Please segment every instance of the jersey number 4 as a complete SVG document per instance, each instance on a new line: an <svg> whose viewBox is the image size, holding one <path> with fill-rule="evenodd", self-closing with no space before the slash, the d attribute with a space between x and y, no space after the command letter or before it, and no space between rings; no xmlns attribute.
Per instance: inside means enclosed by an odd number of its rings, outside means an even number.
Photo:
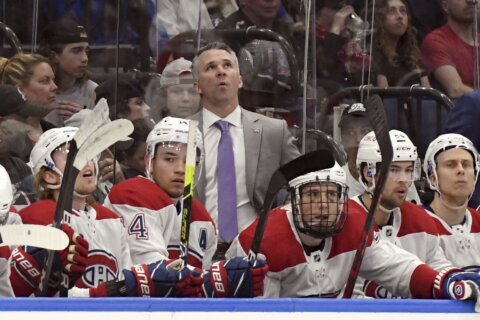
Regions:
<svg viewBox="0 0 480 320"><path fill-rule="evenodd" d="M145 222L145 217L143 213L137 213L128 228L128 231L129 235L135 235L137 240L138 239L143 240L147 240L148 238L148 229Z"/></svg>

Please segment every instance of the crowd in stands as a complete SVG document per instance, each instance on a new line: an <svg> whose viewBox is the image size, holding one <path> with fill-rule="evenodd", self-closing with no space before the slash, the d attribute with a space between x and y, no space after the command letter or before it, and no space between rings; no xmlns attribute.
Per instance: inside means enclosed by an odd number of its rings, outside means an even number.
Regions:
<svg viewBox="0 0 480 320"><path fill-rule="evenodd" d="M416 1L402 0L377 0L374 7L364 7L364 1L314 0L172 0L118 1L119 7L109 0L61 1L41 0L34 19L26 22L11 18L32 11L29 0L0 9L0 16L19 38L25 50L16 52L4 44L0 61L0 227L7 224L51 224L64 189L66 165L75 135L85 129L104 102L109 108L104 124L123 118L133 123L133 133L97 154L93 154L75 178L74 190L61 224L70 245L56 252L46 295L80 297L150 296L163 297L340 297L354 285L354 297L393 298L473 299L480 286L480 192L477 180L480 170L478 121L480 73L474 2L469 0ZM366 110L378 101L367 92L371 87L389 89L417 86L438 94L445 105L454 104L443 119L438 119L436 139L413 139L414 130L403 132L390 123L393 157L384 189L377 190L376 178L381 174L382 154ZM44 296L42 273L46 264L46 251L40 247L0 247L0 296ZM331 164L304 172L288 180L272 201L276 208L265 207L272 187L269 183L279 168L302 157L301 151L323 147L294 133L305 123L332 136L339 132L338 141L331 141L347 160L325 149ZM367 247L356 285L347 280L374 192L381 192L381 199L374 213L374 226L367 235ZM334 109L330 100L348 87L357 87L361 97ZM421 124L420 113L412 113L412 97L400 97L394 106L410 115L408 125ZM260 216L270 214L257 255L248 252L255 243ZM196 170L191 178L185 161L193 152ZM185 186L193 179L192 198L184 197ZM419 153L420 145L427 146L425 154ZM191 123L198 124L192 138ZM192 139L197 148L188 151ZM185 231L189 246L185 251Z"/></svg>

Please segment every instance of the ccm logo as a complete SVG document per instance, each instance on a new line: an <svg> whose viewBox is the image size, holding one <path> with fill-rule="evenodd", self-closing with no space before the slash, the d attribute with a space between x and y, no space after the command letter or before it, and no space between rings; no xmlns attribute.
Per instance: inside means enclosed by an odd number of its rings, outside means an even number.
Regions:
<svg viewBox="0 0 480 320"><path fill-rule="evenodd" d="M31 263L31 262L27 260L23 254L19 251L18 250L14 250L12 254L13 259L16 261L17 265L21 267L29 276L34 277L40 276L40 274L39 270L34 267Z"/></svg>
<svg viewBox="0 0 480 320"><path fill-rule="evenodd" d="M148 279L144 269L142 265L136 265L132 268L134 268L136 275L139 290L140 289L141 296L150 296L150 287L148 283Z"/></svg>
<svg viewBox="0 0 480 320"><path fill-rule="evenodd" d="M217 262L217 264L213 264L211 268L211 273L215 289L215 291L225 293L225 288L223 283L221 274L220 270L220 266Z"/></svg>

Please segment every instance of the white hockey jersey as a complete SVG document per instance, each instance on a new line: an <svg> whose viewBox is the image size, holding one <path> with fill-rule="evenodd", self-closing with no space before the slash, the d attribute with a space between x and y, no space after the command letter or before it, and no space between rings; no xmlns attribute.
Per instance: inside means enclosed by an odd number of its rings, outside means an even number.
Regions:
<svg viewBox="0 0 480 320"><path fill-rule="evenodd" d="M65 213L64 222L70 225L77 233L81 234L89 244L89 250L86 270L81 278L78 279L74 286L81 288L90 288L98 286L100 283L112 280L123 280L123 269L129 269L133 264L130 257L130 253L127 241L127 236L123 225L119 216L108 209L95 203L91 206L87 205L84 211L77 211L75 210L71 213ZM52 223L56 205L56 202L52 200L42 200L36 202L20 211L21 218L25 224L38 224L47 225Z"/></svg>
<svg viewBox="0 0 480 320"><path fill-rule="evenodd" d="M391 218L392 224L384 226L380 229L378 226L374 225L375 230L381 233L382 239L389 241L393 244L417 256L420 260L436 270L439 271L447 267L451 267L452 263L447 259L440 245L440 239L438 235L438 231L432 218L426 213L424 209L417 205L406 200L400 208L395 208L391 213ZM373 282L359 278L355 289L363 291L368 296L379 298L392 297L385 290ZM368 210L361 202L360 196L349 199L349 212L357 211L366 215Z"/></svg>
<svg viewBox="0 0 480 320"><path fill-rule="evenodd" d="M260 248L260 252L265 255L269 266L269 271L265 279L264 296L269 297L305 297L309 296L338 297L344 288L355 254L356 247L365 221L365 214L356 212L349 212L344 227L340 233L326 239L323 248L308 255L305 252L294 224L290 205L272 210L270 214ZM375 280L397 294L428 298L432 296L433 282L437 272L425 265L415 256L397 247L388 241L381 240L380 234L372 231L369 236L364 258L360 270L360 275L366 278ZM251 245L258 219L235 239L227 253L228 258L236 256L245 256Z"/></svg>
<svg viewBox="0 0 480 320"><path fill-rule="evenodd" d="M476 266L480 266L480 212L468 207L465 214L465 220L463 224L453 226L449 226L445 221L433 213L427 210L428 213L433 217L440 235L440 245L445 253L447 259L451 261L454 265L459 267Z"/></svg>
<svg viewBox="0 0 480 320"><path fill-rule="evenodd" d="M128 241L134 263L152 263L159 260L178 258L179 254L181 215L166 192L154 182L144 177L134 177L114 186L105 200L104 205L123 217L128 234ZM217 245L217 237L214 222L201 203L193 199L190 229L188 264L201 268L209 267Z"/></svg>
<svg viewBox="0 0 480 320"><path fill-rule="evenodd" d="M9 246L0 246L0 297L15 297L10 283L10 268L11 250L14 249ZM5 223L6 225L19 224L23 223L20 216L15 212L10 212Z"/></svg>

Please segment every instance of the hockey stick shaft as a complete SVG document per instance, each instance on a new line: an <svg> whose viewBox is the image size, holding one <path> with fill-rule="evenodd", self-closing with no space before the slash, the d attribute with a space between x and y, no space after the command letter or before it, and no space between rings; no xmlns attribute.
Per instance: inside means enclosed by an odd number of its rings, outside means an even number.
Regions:
<svg viewBox="0 0 480 320"><path fill-rule="evenodd" d="M289 181L298 176L311 172L333 167L335 162L332 154L330 151L321 149L301 156L289 162L275 171L270 180L264 202L260 212L260 216L258 221L251 247L248 254L248 258L251 262L256 258L260 249L261 243L266 226L269 212L276 195Z"/></svg>
<svg viewBox="0 0 480 320"><path fill-rule="evenodd" d="M188 254L189 238L190 226L192 211L192 202L194 185L196 158L196 135L198 122L190 119L189 123L189 127L187 149L186 158L183 201L181 222L180 245L180 257L183 261L185 266L187 265Z"/></svg>
<svg viewBox="0 0 480 320"><path fill-rule="evenodd" d="M356 252L345 288L343 298L351 298L364 256L367 245L368 238L373 226L373 217L379 203L379 200L384 188L388 175L389 168L392 160L393 154L392 145L390 139L387 119L382 101L378 95L372 95L365 104L368 118L374 130L382 158L381 166L376 178L375 189L370 207L368 211L362 233L357 246Z"/></svg>

